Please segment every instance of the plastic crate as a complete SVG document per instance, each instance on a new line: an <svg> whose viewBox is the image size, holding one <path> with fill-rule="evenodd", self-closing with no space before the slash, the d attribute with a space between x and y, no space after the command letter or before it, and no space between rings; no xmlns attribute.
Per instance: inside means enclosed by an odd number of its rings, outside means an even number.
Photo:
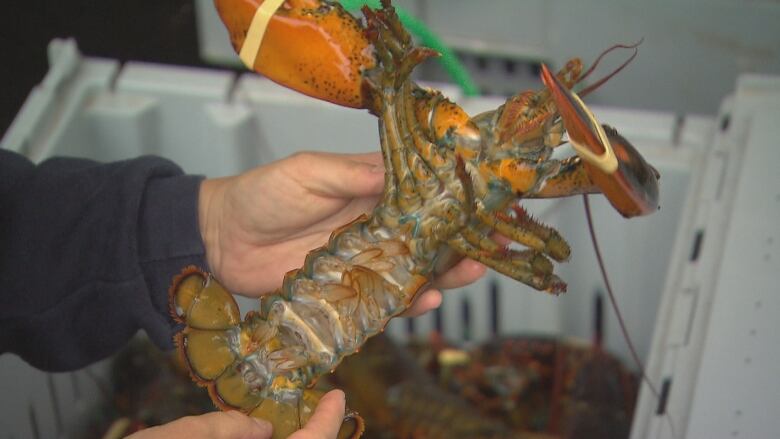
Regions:
<svg viewBox="0 0 780 439"><path fill-rule="evenodd" d="M718 120L718 128L711 148L707 152L694 179L670 262L670 269L654 332L647 372L662 394L659 401L645 385L641 392L632 438L776 438L780 423L775 409L780 403L780 319L780 232L780 173L776 168L780 155L777 140L780 136L780 77L747 75L740 78L734 95L723 103Z"/></svg>

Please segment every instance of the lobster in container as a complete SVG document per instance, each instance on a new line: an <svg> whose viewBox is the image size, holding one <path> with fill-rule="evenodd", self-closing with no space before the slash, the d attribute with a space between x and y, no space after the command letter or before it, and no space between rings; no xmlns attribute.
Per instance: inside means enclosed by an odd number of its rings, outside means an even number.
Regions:
<svg viewBox="0 0 780 439"><path fill-rule="evenodd" d="M448 391L437 383L437 377L427 372L411 351L395 343L386 334L379 334L366 342L358 355L347 357L332 375L328 375L326 381L343 389L347 394L352 408L357 409L366 420L366 436L371 438L460 439L482 438L487 439L525 438L527 434L517 429L511 429L502 419L487 414L463 395Z"/></svg>
<svg viewBox="0 0 780 439"><path fill-rule="evenodd" d="M597 438L610 439L627 438L639 381L618 359L606 352L599 346L591 346L581 340L540 337L500 337L465 351L454 350L464 357L447 364L447 359L456 357L444 349L437 356L439 382L446 389L461 396L482 416L495 419L513 431L536 432L559 438Z"/></svg>
<svg viewBox="0 0 780 439"><path fill-rule="evenodd" d="M312 97L344 106L367 110L377 118L386 173L383 196L373 212L335 230L326 245L309 252L302 267L287 273L279 290L261 298L258 311L248 313L243 320L234 299L212 275L190 266L174 279L170 294L173 316L186 327L175 338L195 380L206 387L218 408L239 410L274 423L274 437L286 437L307 421L322 394L311 389L318 377L335 369L343 358L358 351L366 339L382 331L391 318L402 313L434 278L465 256L534 288L554 294L564 292L567 284L554 274L553 261L566 261L571 249L557 231L534 220L519 204L520 199L557 197L602 192L616 209L627 218L657 210L658 174L616 130L600 124L571 88L584 78L581 61L573 59L555 75L542 66L543 90L519 93L495 110L472 117L437 91L419 86L409 76L417 65L437 52L414 44L388 0L377 11L363 7L364 22L345 11L339 3L325 0L215 0L216 7L242 60L256 71L278 83ZM357 438L363 431L363 420L348 410L339 435ZM553 149L568 141L578 154L561 160L552 158ZM515 250L490 238L494 231L525 247Z"/></svg>

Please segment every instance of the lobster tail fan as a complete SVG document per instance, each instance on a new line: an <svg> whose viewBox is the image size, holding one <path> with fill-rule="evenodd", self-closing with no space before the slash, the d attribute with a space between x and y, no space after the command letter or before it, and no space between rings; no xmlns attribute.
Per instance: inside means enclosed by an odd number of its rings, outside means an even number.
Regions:
<svg viewBox="0 0 780 439"><path fill-rule="evenodd" d="M361 437L365 430L365 420L354 411L348 411L345 415L340 429L338 433L337 439L356 439Z"/></svg>
<svg viewBox="0 0 780 439"><path fill-rule="evenodd" d="M205 273L195 267L190 266L184 269L182 273L176 277L170 290L170 311L175 320L186 325L185 329L176 336L175 340L180 356L188 366L191 374L198 383L203 384L214 380L220 376L228 366L236 360L230 341L230 331L238 324L239 309L231 295Z"/></svg>
<svg viewBox="0 0 780 439"><path fill-rule="evenodd" d="M232 295L225 288L204 272L193 266L184 269L182 273L175 278L169 293L170 297L171 313L175 319L191 328L209 330L226 330L237 326L240 321L240 313L239 308Z"/></svg>
<svg viewBox="0 0 780 439"><path fill-rule="evenodd" d="M176 337L179 354L190 369L190 373L196 382L208 388L209 395L216 406L223 410L237 409L252 416L273 421L274 427L273 439L285 438L302 427L309 419L321 397L321 392L311 390L284 392L270 398L265 390L270 384L271 375L266 367L268 359L246 353L252 351L251 345L263 344L277 335L276 326L251 311L244 322L240 322L240 311L232 295L213 278L195 267L187 267L175 280L170 290L170 301L171 313L176 320L187 326ZM347 411L338 438L358 438L364 430L364 422L356 413Z"/></svg>
<svg viewBox="0 0 780 439"><path fill-rule="evenodd" d="M245 412L249 412L263 402L263 397L255 386L255 382L246 380L243 372L240 366L228 367L214 382L209 385L209 393L216 405L223 409L228 408L239 409Z"/></svg>
<svg viewBox="0 0 780 439"><path fill-rule="evenodd" d="M230 365L236 361L236 355L231 347L229 331L217 330L201 330L189 328L182 332L177 340L179 351L189 368L192 376L199 382L203 383L213 381L220 377Z"/></svg>
<svg viewBox="0 0 780 439"><path fill-rule="evenodd" d="M176 278L170 290L170 300L171 312L175 319L186 325L185 329L177 335L176 342L180 356L188 366L192 376L200 385L207 385L215 404L223 408L250 408L255 407L243 405L245 398L239 397L232 381L239 358L241 334L240 311L237 304L231 294L215 280L205 273L194 267L188 267Z"/></svg>
<svg viewBox="0 0 780 439"><path fill-rule="evenodd" d="M208 276L194 265L183 268L182 272L175 277L169 290L169 313L177 323L185 323L185 315L195 298L204 286Z"/></svg>

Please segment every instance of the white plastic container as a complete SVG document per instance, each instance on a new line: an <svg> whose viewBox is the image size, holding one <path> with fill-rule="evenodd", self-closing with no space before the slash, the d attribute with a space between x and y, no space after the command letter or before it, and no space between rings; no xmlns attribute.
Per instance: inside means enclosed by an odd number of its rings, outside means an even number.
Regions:
<svg viewBox="0 0 780 439"><path fill-rule="evenodd" d="M655 327L647 373L662 395L660 402L644 385L637 409L632 438L776 438L780 423L776 408L780 403L780 285L780 173L777 169L780 153L777 143L780 133L780 77L744 76L739 79L734 95L723 104L712 148L708 150L693 181L670 262L670 268Z"/></svg>

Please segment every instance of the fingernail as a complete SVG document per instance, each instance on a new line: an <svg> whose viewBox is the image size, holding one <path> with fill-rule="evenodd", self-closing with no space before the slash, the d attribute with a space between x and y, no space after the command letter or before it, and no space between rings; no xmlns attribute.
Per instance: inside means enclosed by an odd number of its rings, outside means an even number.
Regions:
<svg viewBox="0 0 780 439"><path fill-rule="evenodd" d="M323 397L327 397L329 399L340 399L345 400L345 393L340 389L332 389L327 392L326 393Z"/></svg>

